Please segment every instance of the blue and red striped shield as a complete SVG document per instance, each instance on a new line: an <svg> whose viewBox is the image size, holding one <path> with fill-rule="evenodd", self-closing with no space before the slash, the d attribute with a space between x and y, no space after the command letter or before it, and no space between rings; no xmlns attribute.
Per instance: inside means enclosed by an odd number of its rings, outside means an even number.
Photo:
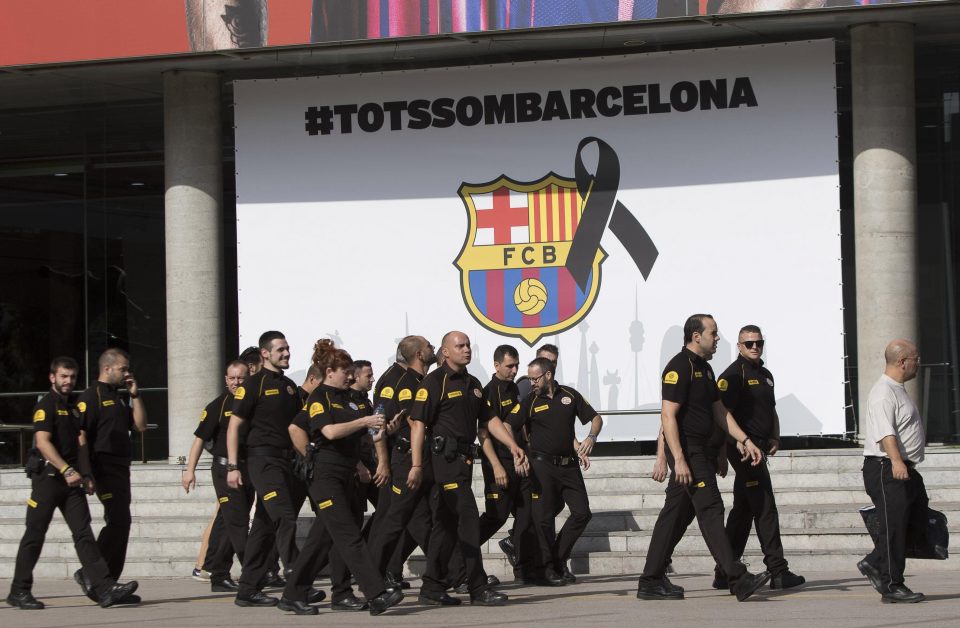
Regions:
<svg viewBox="0 0 960 628"><path fill-rule="evenodd" d="M502 335L519 337L532 346L543 336L557 334L575 325L586 316L595 301L599 288L602 262L607 255L601 248L597 251L586 288L580 288L565 266L572 241L583 211L583 200L578 193L575 181L550 173L541 180L530 183L520 183L503 176L487 184L462 184L459 191L467 211L469 227L463 247L454 264L461 272L461 288L465 304L472 315L482 326Z"/></svg>

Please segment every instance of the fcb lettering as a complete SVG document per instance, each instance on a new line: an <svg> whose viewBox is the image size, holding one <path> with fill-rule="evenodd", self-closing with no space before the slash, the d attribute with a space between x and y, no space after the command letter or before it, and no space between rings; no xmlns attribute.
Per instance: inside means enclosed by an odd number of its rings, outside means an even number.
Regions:
<svg viewBox="0 0 960 628"><path fill-rule="evenodd" d="M374 103L309 106L305 112L305 130L308 135L351 134L357 129L365 133L465 126L508 124L638 115L758 106L758 101L749 77L738 77L731 80L725 78L678 82L665 88L658 83L603 87L599 89L580 88L548 91L545 95L538 92L523 92L453 98L402 100Z"/></svg>

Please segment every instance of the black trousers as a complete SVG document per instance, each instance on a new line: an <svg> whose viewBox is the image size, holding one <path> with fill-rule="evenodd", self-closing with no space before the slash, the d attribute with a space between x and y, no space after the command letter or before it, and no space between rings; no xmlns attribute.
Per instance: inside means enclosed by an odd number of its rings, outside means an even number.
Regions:
<svg viewBox="0 0 960 628"><path fill-rule="evenodd" d="M778 513L768 466L765 460L757 466L751 466L750 461L741 461L739 453L735 447L728 447L728 459L735 472L733 505L727 517L726 530L734 556L738 561L742 556L752 528L755 524L758 538L764 555L764 562L769 572L775 576L787 570L789 565L785 559L781 539Z"/></svg>
<svg viewBox="0 0 960 628"><path fill-rule="evenodd" d="M206 551L202 563L202 568L211 574L211 578L218 579L228 576L234 553L226 532L222 511L218 504L208 538Z"/></svg>
<svg viewBox="0 0 960 628"><path fill-rule="evenodd" d="M395 450L391 463L391 481L386 487L391 493L384 513L375 523L370 544L370 552L381 574L387 571L398 577L402 574L403 563L418 544L427 553L432 525L429 497L434 481L430 462L432 454L426 450L423 460L423 481L418 490L412 491L406 485L411 463L410 452L401 453Z"/></svg>
<svg viewBox="0 0 960 628"><path fill-rule="evenodd" d="M533 474L533 492L539 496L532 500L532 513L533 523L536 530L543 568L561 574L577 539L581 536L592 516L583 476L577 461L567 466L557 466L531 456L531 470ZM562 509L564 501L571 512L559 533L556 533L556 515L558 507Z"/></svg>
<svg viewBox="0 0 960 628"><path fill-rule="evenodd" d="M247 463L249 478L263 508L263 513L272 528L276 547L281 559L285 565L292 567L299 553L296 543L296 528L299 503L293 500L303 492L297 486L298 481L292 474L290 461L283 457L265 456L249 456ZM262 536L258 538L249 534L245 547L238 594L242 596L252 595L257 589L258 584L267 571L271 568L269 547ZM258 503L257 514L261 511Z"/></svg>
<svg viewBox="0 0 960 628"><path fill-rule="evenodd" d="M643 573L639 579L639 583L654 583L662 580L668 562L676 545L690 522L689 514L692 507L706 543L715 561L725 571L732 589L746 572L744 565L735 559L724 526L724 506L716 480L716 469L713 452L698 444L688 444L684 453L693 478L689 486L683 486L677 483L673 471L666 492L666 499L654 527ZM671 469L675 466L668 450L667 456Z"/></svg>
<svg viewBox="0 0 960 628"><path fill-rule="evenodd" d="M369 600L383 593L385 588L383 579L362 539L356 505L354 468L326 464L315 467L313 480L310 485L310 495L317 507L316 519L312 525L306 541L289 577L283 596L290 600L305 602L315 577L320 568L324 532L333 540L333 550L329 551L331 568L332 601L337 602L353 594L349 578L352 573L365 597Z"/></svg>
<svg viewBox="0 0 960 628"><path fill-rule="evenodd" d="M895 479L892 474L892 465L889 459L865 457L862 470L865 488L876 509L879 522L879 537L881 541L865 559L880 572L882 585L886 590L904 583L904 574L907 533L911 527L927 525L925 519L929 501L922 476L913 467L908 465L909 478L905 481Z"/></svg>
<svg viewBox="0 0 960 628"><path fill-rule="evenodd" d="M110 576L114 580L119 580L124 567L131 524L130 505L131 501L130 469L129 464L119 464L108 462L102 459L94 459L92 469L96 485L96 493L103 506L105 526L101 530L97 538L97 542L100 552L107 564Z"/></svg>
<svg viewBox="0 0 960 628"><path fill-rule="evenodd" d="M26 515L26 528L18 549L11 589L11 593L31 592L33 583L33 571L40 556L47 531L55 510L59 509L72 533L75 549L87 579L92 582L94 590L101 596L116 582L109 574L108 567L100 552L91 529L91 517L85 492L78 487L69 487L59 473L48 464L40 475L32 478L32 488Z"/></svg>
<svg viewBox="0 0 960 628"><path fill-rule="evenodd" d="M479 513L472 488L473 459L459 456L450 461L441 455L431 454L435 483L430 492L430 502L433 524L427 550L427 561L421 592L437 597L447 590L450 577L448 570L450 558L458 543L463 556L467 584L471 595L476 596L487 588L486 577L483 567L480 548Z"/></svg>
<svg viewBox="0 0 960 628"><path fill-rule="evenodd" d="M237 556L238 561L242 566L249 534L255 537L257 545L274 545L275 538L272 525L265 511L263 502L256 500L256 495L250 480L249 473L245 463L241 463L240 468L244 483L237 489L230 488L226 481L226 467L214 460L211 470L212 481L219 503L217 520L221 522L219 537L219 542L214 545L218 527L216 520L211 534L204 568L216 579L228 577L233 555ZM250 510L256 502L257 511L251 527L250 520Z"/></svg>

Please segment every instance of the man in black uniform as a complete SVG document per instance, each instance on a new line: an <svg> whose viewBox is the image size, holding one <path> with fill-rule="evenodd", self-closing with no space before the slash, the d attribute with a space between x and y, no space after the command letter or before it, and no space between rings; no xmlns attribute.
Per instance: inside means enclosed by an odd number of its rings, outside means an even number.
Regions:
<svg viewBox="0 0 960 628"><path fill-rule="evenodd" d="M384 516L378 506L380 490L390 481L390 471L386 437L374 443L367 439L361 440L361 459L366 473L358 469L356 497L357 513L361 521L366 510L368 501L374 508L374 512L366 523L362 525L362 538L367 542L376 516ZM352 365L350 382L347 392L351 400L363 417L374 414L374 407L368 396L375 380L371 363L366 360L355 360Z"/></svg>
<svg viewBox="0 0 960 628"><path fill-rule="evenodd" d="M727 447L728 459L735 471L734 500L727 519L726 530L735 557L738 561L743 553L754 521L767 569L771 574L771 589L784 589L802 585L806 579L789 571L780 537L779 518L767 462L754 466L742 462L732 447ZM721 400L753 443L768 455L774 455L779 448L780 426L776 406L773 375L765 368L762 358L764 341L760 327L748 324L740 330L737 345L740 356L721 375L717 382ZM727 588L727 583L721 568L717 566L714 588Z"/></svg>
<svg viewBox="0 0 960 628"><path fill-rule="evenodd" d="M245 381L248 371L247 364L239 359L227 365L225 373L226 391L209 403L202 412L199 424L194 433L196 437L188 457L187 465L182 478L183 488L188 492L196 486L195 471L203 447L207 447L212 455L211 475L219 504L218 516L224 519L224 535L211 557L205 561L205 567L211 574L211 590L215 592L235 592L239 585L230 578L229 572L233 554L242 565L248 536L249 514L256 497L246 469L246 455L241 453L240 460L241 473L248 481L236 489L229 487L226 481L227 446L226 435L232 414L234 393ZM272 526L263 508L259 502L250 534L272 536Z"/></svg>
<svg viewBox="0 0 960 628"><path fill-rule="evenodd" d="M421 336L407 336L399 342L398 351L406 366L395 363L380 377L375 394L375 404L384 404L384 416L398 417L398 427L389 440L390 466L391 481L386 484L390 494L384 504L382 493L380 506L385 512L377 521L371 534L370 551L375 563L389 584L403 586L402 575L403 564L418 544L427 553L432 523L428 495L433 483L432 473L426 474L423 483L414 490L406 484L412 462L409 413L417 390L423 377L436 358L433 345ZM430 470L430 459L427 455L422 462Z"/></svg>
<svg viewBox="0 0 960 628"><path fill-rule="evenodd" d="M668 362L662 377L662 427L675 482L683 487L683 491L669 492L652 534L645 567L638 584L637 599L683 599L683 592L668 586L664 580L665 570L679 531L686 527L686 521L681 520L688 499L692 502L703 536L716 562L721 565L728 576L731 590L740 602L745 600L770 579L769 573L750 574L742 563L735 560L723 526L723 504L716 480L716 469L709 459L708 450L715 423L736 440L738 450L755 465L762 461L762 452L752 443L720 401L713 372L707 361L715 353L719 337L717 324L711 315L696 314L688 318L684 326L685 348Z"/></svg>
<svg viewBox="0 0 960 628"><path fill-rule="evenodd" d="M277 331L268 331L261 335L259 343L264 369L249 378L236 390L227 437L227 485L238 490L243 482L240 469L240 431L249 420L246 442L247 463L249 479L261 500L273 525L277 548L285 565L293 565L299 552L296 543L296 526L298 514L294 509L293 497L299 493L291 468L292 450L288 427L302 406L295 383L282 373L289 366L290 350L284 335ZM263 594L258 588L269 567L270 544L265 539L248 536L238 590L235 602L238 606L273 606L280 602L277 598ZM318 602L323 597L312 595L308 603Z"/></svg>
<svg viewBox="0 0 960 628"><path fill-rule="evenodd" d="M135 581L119 586L109 574L108 567L100 552L90 527L91 518L85 494L93 494L95 485L91 472L86 441L82 439L76 420L78 413L72 394L79 367L73 358L59 357L51 362L49 378L52 388L35 406L33 414L36 447L43 459L38 461L42 468L33 470L31 495L27 502L26 529L20 543L10 592L6 600L9 605L28 610L44 609L44 604L32 596L33 570L40 556L45 536L55 510L59 508L72 534L76 551L101 607L109 607L132 595L138 586Z"/></svg>
<svg viewBox="0 0 960 628"><path fill-rule="evenodd" d="M82 436L90 445L92 469L96 484L96 493L103 506L105 525L100 531L97 541L101 553L107 563L111 578L118 581L124 566L131 522L130 505L131 501L130 470L132 451L131 429L143 433L147 428L147 413L136 381L131 371L128 353L116 347L103 352L98 361L99 373L98 380L80 395L77 405ZM83 589L89 580L78 570L74 577ZM129 407L117 391L120 386L126 387L130 402Z"/></svg>
<svg viewBox="0 0 960 628"><path fill-rule="evenodd" d="M515 431L526 426L529 436L533 491L539 497L532 500L532 514L539 544L543 570L543 583L552 586L562 586L568 583L562 573L575 543L585 529L592 515L580 466L581 459L587 460L603 425L602 419L578 391L558 384L554 380L554 363L546 358L536 358L528 365L528 378L532 386L531 392L518 408L508 414L506 420ZM555 531L555 516L564 501L569 508L570 514L558 536ZM577 417L582 424L591 423L590 432L582 442L577 441L574 427Z"/></svg>
<svg viewBox="0 0 960 628"><path fill-rule="evenodd" d="M411 412L411 443L412 462L407 481L409 488L417 490L423 481L423 446L427 426L433 429L430 454L435 484L431 490L430 500L433 523L427 554L427 564L419 599L421 603L436 605L456 604L460 601L447 595L447 565L457 540L463 555L471 603L490 606L503 605L508 597L490 588L481 560L479 529L479 514L472 488L472 465L479 452L475 443L478 425L489 419L487 427L490 434L510 447L516 465L521 466L526 462L525 453L514 441L511 433L484 399L481 383L465 370L471 359L470 339L463 332L451 331L444 336L441 346L445 364L422 379Z"/></svg>

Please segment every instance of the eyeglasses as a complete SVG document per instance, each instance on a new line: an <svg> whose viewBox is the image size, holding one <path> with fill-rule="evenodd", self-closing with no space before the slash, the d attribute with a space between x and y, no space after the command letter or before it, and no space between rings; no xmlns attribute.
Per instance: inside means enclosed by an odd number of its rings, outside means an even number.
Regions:
<svg viewBox="0 0 960 628"><path fill-rule="evenodd" d="M545 377L545 373L533 378L528 378L531 382L535 383Z"/></svg>
<svg viewBox="0 0 960 628"><path fill-rule="evenodd" d="M756 347L761 349L764 347L765 341L761 339L762 340L752 340L744 341L739 344L741 344L748 349L753 349L756 345Z"/></svg>

